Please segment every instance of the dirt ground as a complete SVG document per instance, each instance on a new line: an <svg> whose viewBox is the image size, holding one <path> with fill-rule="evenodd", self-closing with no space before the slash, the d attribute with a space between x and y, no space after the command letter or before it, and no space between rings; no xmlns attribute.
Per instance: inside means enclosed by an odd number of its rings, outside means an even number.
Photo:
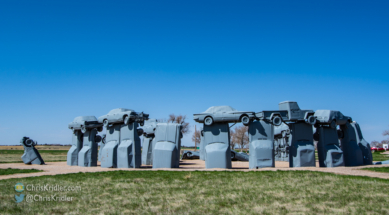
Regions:
<svg viewBox="0 0 389 215"><path fill-rule="evenodd" d="M14 178L19 178L49 175L66 174L70 173L87 172L115 171L120 170L131 171L135 170L148 171L162 170L175 171L196 171L194 170L203 171L274 171L278 170L289 171L301 170L325 172L338 174L360 176L366 176L380 178L389 179L389 173L384 173L362 170L360 168L389 166L389 165L377 165L353 167L320 168L318 167L309 167L289 168L289 162L276 162L275 168L248 169L249 162L232 162L232 169L205 169L205 162L201 160L182 160L180 163L180 168L170 169L152 169L151 166L143 166L140 168L133 169L121 168L101 168L99 162L97 167L89 167L69 166L64 162L49 162L45 165L28 165L21 163L8 163L0 164L0 169L14 168L19 169L34 169L43 170L43 172L33 173L29 173L6 175L0 176L0 180ZM317 162L316 166L318 166Z"/></svg>

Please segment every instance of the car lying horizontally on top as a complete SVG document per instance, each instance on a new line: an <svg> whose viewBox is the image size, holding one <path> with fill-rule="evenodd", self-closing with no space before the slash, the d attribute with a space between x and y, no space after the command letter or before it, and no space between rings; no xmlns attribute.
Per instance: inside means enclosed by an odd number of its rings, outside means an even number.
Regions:
<svg viewBox="0 0 389 215"><path fill-rule="evenodd" d="M271 121L274 125L278 126L282 124L282 122L291 121L304 121L309 124L314 125L316 122L314 115L315 112L312 110L301 110L298 105L297 102L293 101L286 101L279 103L279 110L267 110L256 113L256 118Z"/></svg>
<svg viewBox="0 0 389 215"><path fill-rule="evenodd" d="M84 133L85 133L87 128L97 128L100 133L102 130L102 124L98 122L98 121L95 116L78 116L80 117L76 117L70 124L69 122L68 128L73 130L73 131L77 130L81 130L83 134Z"/></svg>
<svg viewBox="0 0 389 215"><path fill-rule="evenodd" d="M316 117L317 123L323 124L327 124L332 128L336 128L337 125L343 125L347 123L347 122L351 123L352 121L351 117L345 116L339 111L329 110L317 110L314 115Z"/></svg>
<svg viewBox="0 0 389 215"><path fill-rule="evenodd" d="M135 121L139 122L142 127L144 123L145 122L143 121L148 119L149 114L144 114L143 112L139 113L134 111L134 110L122 108L118 108L110 111L109 113L98 118L98 122L104 124L104 126L108 126L108 124L121 123L128 124Z"/></svg>
<svg viewBox="0 0 389 215"><path fill-rule="evenodd" d="M203 123L206 125L211 125L216 122L225 122L234 123L241 122L245 125L247 126L255 117L255 112L239 111L229 106L213 106L209 108L204 112L199 114L194 114L194 119L196 122Z"/></svg>

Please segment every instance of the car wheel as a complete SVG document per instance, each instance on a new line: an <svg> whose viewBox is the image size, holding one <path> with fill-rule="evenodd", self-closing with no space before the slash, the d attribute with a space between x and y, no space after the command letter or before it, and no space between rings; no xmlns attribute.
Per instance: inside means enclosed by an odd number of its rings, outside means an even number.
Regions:
<svg viewBox="0 0 389 215"><path fill-rule="evenodd" d="M337 126L336 121L334 120L332 120L329 126L331 126L329 127L335 129Z"/></svg>
<svg viewBox="0 0 389 215"><path fill-rule="evenodd" d="M234 159L235 159L235 153L233 152L231 152L231 160Z"/></svg>
<svg viewBox="0 0 389 215"><path fill-rule="evenodd" d="M276 126L280 126L282 124L282 120L281 117L277 116L275 116L272 120L272 124Z"/></svg>
<svg viewBox="0 0 389 215"><path fill-rule="evenodd" d="M103 125L107 127L109 123L107 119L106 118L103 122Z"/></svg>
<svg viewBox="0 0 389 215"><path fill-rule="evenodd" d="M307 123L313 125L317 124L316 123L316 118L312 115L310 115L306 120Z"/></svg>
<svg viewBox="0 0 389 215"><path fill-rule="evenodd" d="M213 124L213 120L212 117L209 116L204 119L204 124L209 126Z"/></svg>
<svg viewBox="0 0 389 215"><path fill-rule="evenodd" d="M81 132L84 133L86 132L86 130L85 126L81 126Z"/></svg>
<svg viewBox="0 0 389 215"><path fill-rule="evenodd" d="M25 144L28 148L29 147L33 146L33 141L31 139L27 139L25 142Z"/></svg>
<svg viewBox="0 0 389 215"><path fill-rule="evenodd" d="M244 124L242 125L248 126L250 122L250 118L247 116L245 115L241 117L241 122Z"/></svg>

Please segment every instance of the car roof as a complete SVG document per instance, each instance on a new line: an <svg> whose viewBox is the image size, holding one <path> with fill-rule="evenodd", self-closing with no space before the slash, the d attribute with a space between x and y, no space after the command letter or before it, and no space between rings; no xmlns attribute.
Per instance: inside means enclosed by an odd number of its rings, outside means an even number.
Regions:
<svg viewBox="0 0 389 215"><path fill-rule="evenodd" d="M213 106L209 108L203 113L223 112L236 111L238 111L230 106Z"/></svg>
<svg viewBox="0 0 389 215"><path fill-rule="evenodd" d="M134 111L134 110L123 108L118 108L114 109L110 111L109 112L108 114L120 113L121 112Z"/></svg>

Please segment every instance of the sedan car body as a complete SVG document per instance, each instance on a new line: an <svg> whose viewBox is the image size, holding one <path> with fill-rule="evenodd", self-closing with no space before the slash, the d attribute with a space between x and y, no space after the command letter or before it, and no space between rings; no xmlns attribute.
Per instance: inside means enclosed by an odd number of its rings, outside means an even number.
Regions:
<svg viewBox="0 0 389 215"><path fill-rule="evenodd" d="M205 125L211 125L215 122L221 122L234 123L241 122L245 125L249 124L251 120L255 118L255 112L239 111L229 106L213 106L209 108L204 112L199 114L194 114L194 119L196 122L203 123L203 121Z"/></svg>
<svg viewBox="0 0 389 215"><path fill-rule="evenodd" d="M103 123L106 127L108 124L123 123L127 124L130 122L137 121L141 123L142 126L144 120L147 120L149 115L148 114L140 113L135 112L134 110L122 108L118 108L110 111L109 113L98 118L98 123Z"/></svg>
<svg viewBox="0 0 389 215"><path fill-rule="evenodd" d="M98 121L95 116L78 116L80 117L76 117L70 124L69 122L68 128L73 130L82 130L84 133L86 128L97 128L100 132L102 129L102 124L98 122Z"/></svg>
<svg viewBox="0 0 389 215"><path fill-rule="evenodd" d="M314 115L316 118L318 124L327 124L333 127L337 125L343 125L347 123L348 122L352 122L352 121L351 117L345 116L339 111L331 110L317 110Z"/></svg>

